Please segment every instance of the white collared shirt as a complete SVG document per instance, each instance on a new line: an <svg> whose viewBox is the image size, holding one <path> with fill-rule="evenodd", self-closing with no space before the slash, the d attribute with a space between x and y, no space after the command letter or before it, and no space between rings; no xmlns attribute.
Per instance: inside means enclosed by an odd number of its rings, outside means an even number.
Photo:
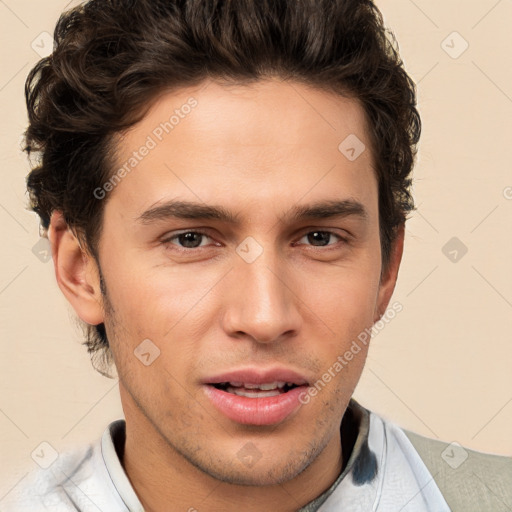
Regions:
<svg viewBox="0 0 512 512"><path fill-rule="evenodd" d="M429 471L405 434L398 426L365 409L352 399L347 410L357 421L357 437L347 463L338 478L326 492L302 508L300 512L336 512L340 511L371 512L451 512L447 504ZM113 422L106 428L101 438L94 443L61 455L54 464L45 470L39 469L31 473L24 485L11 491L0 504L0 512L37 512L41 511L62 512L144 512L143 508L121 464L116 447L124 446L125 434L125 421L121 419Z"/></svg>

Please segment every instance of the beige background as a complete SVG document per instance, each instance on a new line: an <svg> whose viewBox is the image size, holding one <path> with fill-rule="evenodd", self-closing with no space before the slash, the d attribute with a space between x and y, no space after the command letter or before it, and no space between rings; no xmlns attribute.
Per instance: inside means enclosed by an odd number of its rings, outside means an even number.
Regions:
<svg viewBox="0 0 512 512"><path fill-rule="evenodd" d="M402 426L431 437L485 451L512 455L512 170L510 155L512 136L512 0L378 0L388 25L396 34L407 69L419 86L419 106L424 125L414 191L419 209L409 221L403 265L394 299L403 304L403 311L375 337L356 397L362 404ZM2 381L0 400L0 499L35 466L30 453L45 440L58 451L97 438L110 421L122 415L116 381L103 378L93 370L74 324L72 311L56 285L51 261L44 263L31 251L39 239L37 215L27 211L24 182L29 166L19 150L20 136L26 125L23 89L25 77L39 57L31 45L34 40L44 51L44 31L52 33L59 13L69 4L69 0L0 0L1 109L0 128L0 232L2 244L0 275L0 373ZM453 263L441 250L453 236L466 246L469 252ZM465 40L470 47L457 58L453 58L464 48Z"/></svg>

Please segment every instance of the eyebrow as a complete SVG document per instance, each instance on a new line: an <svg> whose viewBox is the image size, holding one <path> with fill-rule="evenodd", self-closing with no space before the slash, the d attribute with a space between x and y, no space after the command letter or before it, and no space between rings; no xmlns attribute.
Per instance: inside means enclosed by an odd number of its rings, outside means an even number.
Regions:
<svg viewBox="0 0 512 512"><path fill-rule="evenodd" d="M239 214L235 214L221 206L186 201L170 200L146 210L135 221L146 226L155 222L171 219L200 220L217 220L228 224L239 225L241 221ZM351 199L343 200L329 200L303 205L297 205L291 208L287 214L278 217L283 221L294 221L337 218L355 216L365 220L369 215L361 202Z"/></svg>

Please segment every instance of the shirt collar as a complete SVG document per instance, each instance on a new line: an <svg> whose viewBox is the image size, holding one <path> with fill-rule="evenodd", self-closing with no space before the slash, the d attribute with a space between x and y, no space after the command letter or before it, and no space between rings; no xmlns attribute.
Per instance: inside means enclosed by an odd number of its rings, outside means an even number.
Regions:
<svg viewBox="0 0 512 512"><path fill-rule="evenodd" d="M343 456L344 460L342 470L335 482L326 491L302 508L297 512L315 512L327 499L346 476L360 465L364 449L367 445L370 422L369 417L369 411L352 398L350 401L342 420L340 430ZM123 458L126 436L126 423L124 419L120 419L111 423L103 434L101 441L101 450L104 462L113 483L122 499L130 512L144 512L143 507L121 463Z"/></svg>

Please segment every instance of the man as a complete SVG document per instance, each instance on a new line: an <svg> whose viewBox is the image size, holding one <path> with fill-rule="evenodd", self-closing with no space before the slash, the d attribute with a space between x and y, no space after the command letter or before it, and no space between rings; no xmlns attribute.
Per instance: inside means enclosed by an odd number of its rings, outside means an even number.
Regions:
<svg viewBox="0 0 512 512"><path fill-rule="evenodd" d="M39 214L50 241L58 285L86 327L88 348L100 372L117 371L125 419L109 424L101 440L68 454L35 475L10 510L196 511L393 511L504 510L511 502L511 460L470 451L468 460L455 471L440 458L446 445L405 431L361 406L351 398L362 372L368 348L368 337L360 336L388 313L402 255L405 219L413 207L410 176L420 132L414 87L386 34L379 11L370 1L356 0L101 0L92 0L62 16L55 31L55 53L35 66L27 81L29 121L27 148L42 157L27 179L32 209Z"/></svg>

